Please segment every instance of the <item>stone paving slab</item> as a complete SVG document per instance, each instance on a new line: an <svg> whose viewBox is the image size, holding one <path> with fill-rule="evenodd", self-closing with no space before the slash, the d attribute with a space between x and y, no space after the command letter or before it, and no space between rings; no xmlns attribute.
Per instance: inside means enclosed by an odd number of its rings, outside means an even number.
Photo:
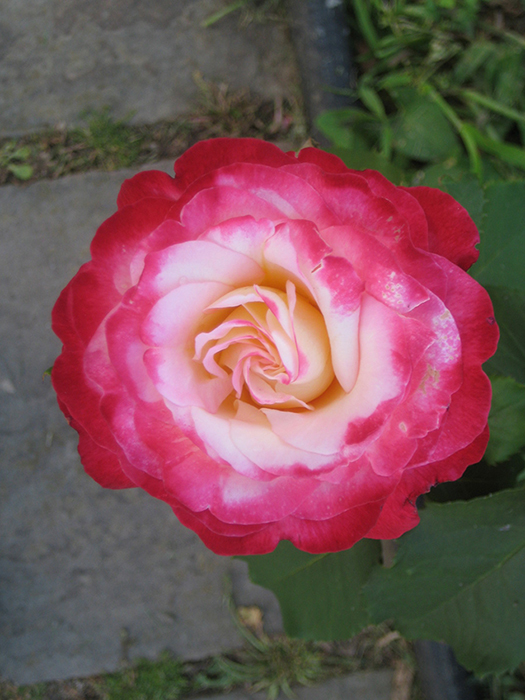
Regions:
<svg viewBox="0 0 525 700"><path fill-rule="evenodd" d="M388 669L376 671L360 672L345 677L333 679L323 683L309 687L294 687L294 693L298 700L390 700L391 694L393 672ZM236 691L225 695L204 696L201 700L266 700L266 693L251 694L245 691ZM283 700L286 696L281 693L278 700Z"/></svg>
<svg viewBox="0 0 525 700"><path fill-rule="evenodd" d="M132 122L140 124L173 118L193 108L199 90L192 76L196 70L207 80L226 83L233 88L248 88L267 98L290 94L290 85L298 83L292 49L284 25L275 22L253 23L241 28L238 14L232 15L208 28L201 27L202 21L227 4L227 0L23 0L2 0L0 18L0 134L16 134L64 122L69 125L78 123L84 111L109 107L115 117L126 118L133 114Z"/></svg>
<svg viewBox="0 0 525 700"><path fill-rule="evenodd" d="M112 491L102 489L83 472L76 450L77 439L58 409L50 381L41 377L60 352L60 344L50 330L50 311L60 291L88 256L89 244L98 225L114 211L118 188L131 171L111 173L94 172L22 187L8 186L0 190L0 397L0 676L22 684L116 670L121 662L140 656L155 658L165 647L184 659L202 658L243 643L223 602L229 576L237 604L258 604L267 612L268 632L280 629L280 613L272 594L249 583L244 563L215 555L205 548L194 534L179 524L169 507L138 490ZM172 173L172 162L160 166Z"/></svg>

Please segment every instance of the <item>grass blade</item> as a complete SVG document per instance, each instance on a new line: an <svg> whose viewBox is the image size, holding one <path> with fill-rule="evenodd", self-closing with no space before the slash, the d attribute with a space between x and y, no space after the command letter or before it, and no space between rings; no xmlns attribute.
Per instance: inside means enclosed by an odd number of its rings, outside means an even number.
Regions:
<svg viewBox="0 0 525 700"><path fill-rule="evenodd" d="M429 96L439 107L443 113L455 128L460 136L464 144L468 154L471 172L481 179L482 177L482 163L476 140L470 130L470 125L466 124L459 118L454 110L438 92L430 84L424 83L421 88L423 93Z"/></svg>
<svg viewBox="0 0 525 700"><path fill-rule="evenodd" d="M464 128L469 134L473 141L484 151L499 158L508 164L519 168L525 171L525 149L505 143L497 141L481 133L477 128L470 124L463 124Z"/></svg>
<svg viewBox="0 0 525 700"><path fill-rule="evenodd" d="M206 28L211 26L219 21L229 14L239 9L243 6L247 4L248 0L238 0L235 2L233 2L228 5L215 13L211 15L206 19L201 22L201 27Z"/></svg>
<svg viewBox="0 0 525 700"><path fill-rule="evenodd" d="M504 105L499 102L472 90L462 90L461 93L462 97L468 101L474 102L496 113L515 121L525 123L525 114Z"/></svg>

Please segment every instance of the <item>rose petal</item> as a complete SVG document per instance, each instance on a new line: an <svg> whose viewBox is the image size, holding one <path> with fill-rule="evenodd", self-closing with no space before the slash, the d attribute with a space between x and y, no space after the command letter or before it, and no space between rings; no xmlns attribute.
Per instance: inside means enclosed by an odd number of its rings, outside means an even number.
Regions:
<svg viewBox="0 0 525 700"><path fill-rule="evenodd" d="M122 294L132 285L130 270L131 263L135 254L146 238L156 231L159 226L164 222L170 211L172 204L169 200L145 199L134 205L121 209L100 226L91 244L91 255L98 274L104 271L107 281L111 280L116 289ZM172 222L175 240L181 229L177 222Z"/></svg>
<svg viewBox="0 0 525 700"><path fill-rule="evenodd" d="M161 171L152 170L138 173L131 178L125 180L121 187L117 200L117 205L119 209L136 203L146 198L155 198L171 200L177 200L182 192L176 183L174 178Z"/></svg>
<svg viewBox="0 0 525 700"><path fill-rule="evenodd" d="M469 465L478 462L484 454L488 441L488 426L472 443L445 460L432 463L416 469L406 469L399 485L387 499L376 524L368 533L367 537L375 539L386 539L397 538L418 524L419 518L415 504L416 499L420 494L428 492L432 486L445 481L458 479Z"/></svg>
<svg viewBox="0 0 525 700"><path fill-rule="evenodd" d="M422 207L418 205L417 199L412 196L412 188L406 189L395 186L391 183L382 175L376 171L368 170L360 171L361 176L365 178L370 188L374 194L383 198L391 202L407 222L409 226L409 238L411 243L416 246L425 250L429 250L428 233L428 222ZM399 245L403 239L399 237L390 242L390 247Z"/></svg>
<svg viewBox="0 0 525 700"><path fill-rule="evenodd" d="M283 168L276 170L267 166L248 163L238 163L217 170L194 183L180 200L184 205L181 222L195 232L193 216L190 221L186 211L187 205L193 198L198 197L198 208L203 209L203 202L209 202L207 212L213 216L213 221L206 217L207 226L219 224L216 212L220 210L221 216L228 219L244 215L251 215L255 218L268 218L279 221L286 219L303 219L311 221L322 228L338 224L339 221L323 198L308 182ZM245 209L241 211L239 203L249 201L251 206L258 207L252 197L256 197L261 203L262 210ZM194 217L197 213L195 205L189 205ZM278 213L270 217L270 210ZM209 191L209 200L203 193ZM231 215L227 214L231 206Z"/></svg>
<svg viewBox="0 0 525 700"><path fill-rule="evenodd" d="M187 189L194 181L215 170L234 163L250 163L263 164L275 169L294 160L284 153L275 145L256 139L240 139L218 138L211 141L200 141L178 158L175 164L176 183L180 189Z"/></svg>
<svg viewBox="0 0 525 700"><path fill-rule="evenodd" d="M363 422L375 414L384 422L393 409L392 402L397 403L401 400L410 377L410 364L403 321L387 307L365 294L362 301L359 333L361 358L358 377L352 391L348 394L339 389L333 389L324 397L313 403L315 410L307 414L299 414L263 409L275 433L289 444L315 453L329 455L336 454L350 443L359 443L371 436L369 431L360 430L352 436L354 424L362 428ZM375 432L379 427L375 421L370 431ZM354 454L354 459L363 451L358 449ZM387 408L383 413L382 407Z"/></svg>
<svg viewBox="0 0 525 700"><path fill-rule="evenodd" d="M423 209L428 222L429 232L429 250L442 256L465 270L469 269L479 256L479 252L475 247L480 241L478 230L466 210L448 194L440 190L427 187L413 187L406 190L417 200Z"/></svg>
<svg viewBox="0 0 525 700"><path fill-rule="evenodd" d="M285 268L304 285L318 305L325 322L327 332L330 340L332 365L337 379L346 391L350 391L356 378L358 367L358 338L359 308L363 286L349 261L330 255L331 250L321 238L313 226L305 222L289 222L278 227L274 236L267 241L265 248L265 259L268 263Z"/></svg>
<svg viewBox="0 0 525 700"><path fill-rule="evenodd" d="M264 417L267 409L260 410L244 402L240 401L235 419L230 422L230 436L233 443L247 458L258 466L271 474L291 476L303 476L330 469L340 462L341 458L338 454L324 455L318 452L311 452L303 448L296 448L278 436ZM287 411L275 411L284 415L292 415Z"/></svg>

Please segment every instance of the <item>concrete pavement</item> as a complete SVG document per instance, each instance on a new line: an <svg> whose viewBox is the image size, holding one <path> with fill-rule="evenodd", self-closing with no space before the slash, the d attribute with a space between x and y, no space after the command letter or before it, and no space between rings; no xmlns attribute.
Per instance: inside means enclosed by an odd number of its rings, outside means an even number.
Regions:
<svg viewBox="0 0 525 700"><path fill-rule="evenodd" d="M132 118L132 123L141 124L174 118L190 110L199 92L192 75L198 70L207 81L226 82L233 89L248 88L267 98L286 95L297 80L293 53L283 24L271 22L240 27L238 14L229 16L206 29L201 23L228 3L223 0L30 0L2 0L0 15L0 135L16 134L62 123L70 125L80 123L86 111L109 107L116 118Z"/></svg>

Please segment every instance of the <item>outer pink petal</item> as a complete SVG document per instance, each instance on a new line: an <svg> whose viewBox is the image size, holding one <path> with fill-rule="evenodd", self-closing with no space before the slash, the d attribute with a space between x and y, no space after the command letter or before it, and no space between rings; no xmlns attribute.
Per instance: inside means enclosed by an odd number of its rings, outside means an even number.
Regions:
<svg viewBox="0 0 525 700"><path fill-rule="evenodd" d="M100 410L100 406L103 389L93 384L85 370L86 359L84 342L76 332L68 317L71 307L69 301L72 297L72 291L78 282L78 275L63 293L54 309L54 322L59 330L65 344L62 355L56 360L52 373L52 379L59 398L59 405L71 424L79 433L79 451L85 470L101 485L113 488L126 488L134 485L135 481L129 479L122 467L121 451L113 433ZM102 376L107 375L111 381L114 377L111 368L109 373L104 369ZM84 275L83 279L88 279L90 275Z"/></svg>
<svg viewBox="0 0 525 700"><path fill-rule="evenodd" d="M206 226L217 225L221 220L248 215L280 221L288 219L305 219L313 222L320 227L334 225L340 222L327 205L324 198L303 178L297 176L285 168L275 169L267 166L248 163L238 163L207 174L191 185L179 202L183 212L189 204L193 214L191 219L183 213L182 220L185 225L197 230L195 222L200 222L191 201L198 196L199 202L197 209L204 210L200 220L201 233L205 230L202 220L206 222ZM217 190L209 194L209 200L204 193L209 190ZM253 197L260 201L258 205Z"/></svg>
<svg viewBox="0 0 525 700"><path fill-rule="evenodd" d="M449 408L444 418L439 439L427 458L431 461L441 460L472 442L483 430L487 422L491 399L491 385L481 366L496 350L499 331L494 321L492 304L486 291L473 279L446 260L441 259L440 263L446 271L449 283L447 296L445 303L455 319L460 334L463 354L463 381L459 390L453 394Z"/></svg>
<svg viewBox="0 0 525 700"><path fill-rule="evenodd" d="M116 454L100 446L94 441L80 424L71 419L70 424L79 434L79 442L78 449L82 464L86 473L90 476L98 483L105 488L118 489L135 487L136 485L122 470L119 459Z"/></svg>
<svg viewBox="0 0 525 700"><path fill-rule="evenodd" d="M101 391L91 383L85 372L85 342L77 333L71 318L71 306L72 292L78 275L62 293L53 310L53 327L64 343L62 354L56 359L52 372L52 382L58 397L60 407L68 420L77 430L82 426L97 438L97 444L111 452L118 452L114 438L107 424L101 416L99 407Z"/></svg>
<svg viewBox="0 0 525 700"><path fill-rule="evenodd" d="M86 471L102 485L111 484L110 488L123 488L130 485L118 466L115 457L118 447L106 423L100 414L99 409L100 396L93 391L85 382L82 371L82 355L69 349L56 360L52 373L52 381L58 397L58 403L68 422L80 435L79 451ZM85 422L96 435L97 443L92 439L84 427Z"/></svg>
<svg viewBox="0 0 525 700"><path fill-rule="evenodd" d="M99 271L104 273L108 280L112 280L114 286L121 294L129 288L132 283L130 270L132 260L139 246L145 238L149 236L163 223L173 203L166 200L150 199L145 199L134 205L120 210L103 223L99 228L91 244L91 253L94 263ZM174 242L178 242L177 238L178 226L174 223Z"/></svg>
<svg viewBox="0 0 525 700"><path fill-rule="evenodd" d="M175 514L181 523L196 533L208 549L219 555L227 556L260 554L264 554L273 551L281 539L279 531L265 524L264 528L254 532L249 527L245 528L246 534L242 535L241 526L235 529L234 534L230 535L218 534L208 526L209 513L196 513L182 506L172 506ZM202 514L203 520L199 519Z"/></svg>
<svg viewBox="0 0 525 700"><path fill-rule="evenodd" d="M431 463L405 471L398 486L387 500L382 510L376 525L368 532L367 537L374 539L389 539L396 538L417 525L419 520L415 503L418 496L429 491L431 487L439 483L459 479L467 467L479 461L483 455L488 442L488 425L474 441L462 449L443 460Z"/></svg>
<svg viewBox="0 0 525 700"><path fill-rule="evenodd" d="M437 298L434 297L426 303L415 309L406 321L407 327L411 329L410 340L412 363L412 372L406 398L394 411L390 423L401 431L405 438L422 438L440 426L443 416L450 405L451 397L461 386L463 379L462 350L460 337L452 315Z"/></svg>
<svg viewBox="0 0 525 700"><path fill-rule="evenodd" d="M131 285L135 287L138 283L146 265L146 258L151 254L173 246L177 244L184 244L191 240L189 232L181 225L172 219L166 218L150 235L143 239L137 247L130 263L130 269ZM172 210L170 210L166 216L171 216Z"/></svg>
<svg viewBox="0 0 525 700"><path fill-rule="evenodd" d="M185 152L175 163L176 181L180 189L186 189L196 180L207 174L225 166L237 163L252 163L264 165L275 169L294 161L294 159L272 144L258 139L245 138L241 139L220 138L199 142Z"/></svg>
<svg viewBox="0 0 525 700"><path fill-rule="evenodd" d="M440 259L439 264L445 272L448 282L447 295L443 302L453 315L460 333L464 352L464 364L481 365L495 353L499 337L499 330L494 317L493 306L487 291L468 274L460 270L447 260Z"/></svg>
<svg viewBox="0 0 525 700"><path fill-rule="evenodd" d="M171 200L177 200L180 196L180 190L174 178L161 171L152 170L138 173L130 179L126 179L122 185L117 200L117 205L119 209L137 202L146 198L155 198Z"/></svg>
<svg viewBox="0 0 525 700"><path fill-rule="evenodd" d="M475 247L479 242L479 234L474 223L465 209L449 195L437 189L426 187L415 187L406 189L421 205L427 218L429 230L429 250L446 258L466 271L479 258L479 252Z"/></svg>
<svg viewBox="0 0 525 700"><path fill-rule="evenodd" d="M107 390L119 391L119 385L125 386L130 395L147 402L159 401L161 397L147 372L144 362L144 355L148 347L141 339L140 333L142 320L141 316L132 305L123 304L107 320L101 330L104 334L107 345L107 354L103 354L103 348L92 342L86 352L86 370L92 378L103 386ZM116 382L109 384L104 376L110 369L103 364L109 365L116 372Z"/></svg>
<svg viewBox="0 0 525 700"><path fill-rule="evenodd" d="M379 172L371 170L365 170L360 172L367 182L374 194L391 202L407 222L409 226L409 235L411 243L416 247L428 250L429 246L428 241L428 225L426 217L422 209L417 200L410 194L411 190L406 190L396 186L391 183L382 175Z"/></svg>
<svg viewBox="0 0 525 700"><path fill-rule="evenodd" d="M320 482L318 488L294 511L294 517L309 520L329 520L342 513L363 505L374 502L383 502L392 492L399 482L399 475L379 476L373 472L366 458L362 458L357 464L342 465L339 469L345 472L345 476L337 483L325 481Z"/></svg>
<svg viewBox="0 0 525 700"><path fill-rule="evenodd" d="M288 539L299 549L313 554L322 553L336 552L348 549L361 539L366 536L370 529L376 522L382 507L382 501L369 503L353 508L330 519L318 521L292 518L288 518L285 522L278 524L285 535L284 539Z"/></svg>
<svg viewBox="0 0 525 700"><path fill-rule="evenodd" d="M406 217L406 206L397 207L398 203L404 205L403 195L395 196L391 190L384 187L377 189L388 194L389 198L377 195L367 181L366 172L350 171L335 174L322 171L319 167L306 163L300 163L293 166L285 166L282 170L293 174L309 183L321 196L337 220L334 225L342 224L365 230L371 234L389 248L395 249L402 239L410 240L410 222ZM320 228L326 228L322 223L317 222ZM418 240L424 235L424 231L419 234Z"/></svg>
<svg viewBox="0 0 525 700"><path fill-rule="evenodd" d="M226 536L216 533L199 520L200 513L191 513L181 508L173 508L181 522L195 531L206 545L217 554L226 555L261 554L272 552L281 539L288 539L299 549L312 553L336 552L347 549L364 537L378 516L381 506L381 502L367 504L353 509L328 520L318 521L299 519L291 516L278 522L271 523L264 529L256 533L249 533L244 536Z"/></svg>
<svg viewBox="0 0 525 700"><path fill-rule="evenodd" d="M323 197L304 179L288 172L283 168L277 170L266 166L247 163L241 163L217 170L213 175L213 182L216 187L235 187L252 193L275 207L288 219L304 219L312 222L321 228L339 223Z"/></svg>
<svg viewBox="0 0 525 700"><path fill-rule="evenodd" d="M71 343L79 343L83 348L87 345L105 317L119 303L121 296L106 277L99 272L91 261L82 266L77 274L62 292L52 311L52 326L54 331L67 347Z"/></svg>
<svg viewBox="0 0 525 700"><path fill-rule="evenodd" d="M398 474L407 465L417 448L417 440L409 437L400 429L399 425L390 421L381 435L378 440L374 441L367 449L366 454L371 464L374 473L380 476L388 476Z"/></svg>
<svg viewBox="0 0 525 700"><path fill-rule="evenodd" d="M137 402L124 391L121 391L117 394L105 394L100 403L100 412L108 424L120 449L119 456L123 470L127 473L127 462L139 471L149 475L158 480L162 479L162 472L163 466L161 457L155 448L150 446L142 440L136 425L135 414L142 409L137 408ZM159 402L157 410L162 412L164 406Z"/></svg>
<svg viewBox="0 0 525 700"><path fill-rule="evenodd" d="M243 476L232 469L217 463L192 445L189 441L177 445L177 453L172 455L169 463L164 462L164 481L166 488L175 498L192 511L197 512L209 509L216 517L225 522L235 524L254 524L279 520L294 512L297 506L318 486L313 479L299 479L291 477L280 477L270 481L258 481Z"/></svg>

